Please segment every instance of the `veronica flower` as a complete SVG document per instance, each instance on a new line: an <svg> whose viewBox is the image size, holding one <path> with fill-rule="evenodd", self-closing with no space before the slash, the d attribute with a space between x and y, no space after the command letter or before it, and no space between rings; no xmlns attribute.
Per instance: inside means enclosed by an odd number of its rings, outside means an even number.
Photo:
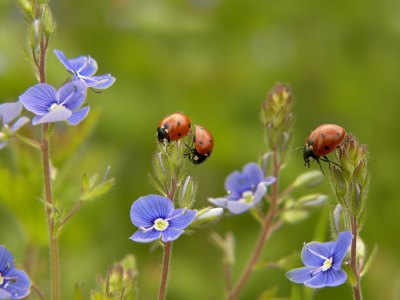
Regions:
<svg viewBox="0 0 400 300"><path fill-rule="evenodd" d="M295 283L304 283L306 287L315 288L322 288L328 286L337 286L343 284L347 279L347 275L345 271L341 269L342 260L345 256L347 251L351 244L353 237L350 231L346 231L339 234L337 241L333 242L321 243L314 242L304 245L301 256L303 262L306 267L294 269L286 273L286 277L291 281Z"/></svg>
<svg viewBox="0 0 400 300"><path fill-rule="evenodd" d="M0 105L0 117L2 121L3 125L3 130L0 134L0 149L4 148L7 144L9 138L13 136L11 135L15 132L29 121L29 118L24 116L19 118L14 124L10 126L10 123L21 114L23 107L19 100L18 102L12 103L5 103Z"/></svg>
<svg viewBox="0 0 400 300"><path fill-rule="evenodd" d="M265 178L263 170L255 163L248 163L243 168L242 172L235 171L228 175L225 181L224 185L228 195L222 198L208 198L208 201L218 206L229 209L230 212L234 214L240 214L250 209L259 203L267 191L267 186L271 185L276 181L276 177L270 176Z"/></svg>
<svg viewBox="0 0 400 300"><path fill-rule="evenodd" d="M52 86L46 83L40 83L30 88L23 94L19 98L26 109L36 114L32 121L33 125L44 123L63 121L67 121L71 125L75 125L82 121L87 115L90 109L88 106L80 108L84 102L86 97L86 83L82 80L70 82L61 87L58 91Z"/></svg>
<svg viewBox="0 0 400 300"><path fill-rule="evenodd" d="M95 60L89 56L82 56L72 59L67 59L63 52L55 49L54 52L62 63L67 69L74 76L73 81L83 79L86 83L87 87L92 87L98 89L105 89L111 86L115 82L115 78L109 74L97 76L91 76L97 72L98 66L96 60Z"/></svg>
<svg viewBox="0 0 400 300"><path fill-rule="evenodd" d="M183 229L187 227L192 222L196 216L197 210L181 209L175 209L171 200L165 197L154 195L150 195L148 196L142 197L133 203L130 213L132 223L140 229L130 237L133 241L145 243L161 238L163 242L174 241L184 232Z"/></svg>
<svg viewBox="0 0 400 300"><path fill-rule="evenodd" d="M0 246L0 299L19 299L23 298L29 294L31 284L29 279L25 272L20 270L15 269L13 256L4 246Z"/></svg>

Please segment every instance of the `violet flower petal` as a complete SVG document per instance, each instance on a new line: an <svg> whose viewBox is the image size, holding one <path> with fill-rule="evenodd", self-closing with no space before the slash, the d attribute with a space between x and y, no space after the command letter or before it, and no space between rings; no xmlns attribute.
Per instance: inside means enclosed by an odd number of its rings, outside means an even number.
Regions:
<svg viewBox="0 0 400 300"><path fill-rule="evenodd" d="M267 191L267 186L265 182L262 182L258 184L257 189L254 195L252 205L253 206L257 205L261 200L263 198Z"/></svg>
<svg viewBox="0 0 400 300"><path fill-rule="evenodd" d="M86 98L86 84L83 80L79 80L77 81L69 82L67 83L59 89L58 94L59 92L59 101L67 108L72 111L77 109L81 107L84 102Z"/></svg>
<svg viewBox="0 0 400 300"><path fill-rule="evenodd" d="M155 195L148 195L140 198L132 204L131 210L130 212L131 216L131 220L134 225L138 227L149 227L154 225L154 221L159 218L166 219L173 213L174 209L172 201L167 198L161 196Z"/></svg>
<svg viewBox="0 0 400 300"><path fill-rule="evenodd" d="M160 233L162 233L162 241L165 242L173 241L177 239L184 231L179 229L172 229L168 228Z"/></svg>
<svg viewBox="0 0 400 300"><path fill-rule="evenodd" d="M229 201L227 205L227 207L232 214L240 214L252 208L253 206L250 204L240 201Z"/></svg>
<svg viewBox="0 0 400 300"><path fill-rule="evenodd" d="M9 299L12 295L12 294L8 292L8 291L1 288L0 289L0 299Z"/></svg>
<svg viewBox="0 0 400 300"><path fill-rule="evenodd" d="M72 115L71 111L64 107L61 106L54 110L53 110L42 116L35 116L33 119L32 124L35 125L43 123L48 123L62 121L66 120Z"/></svg>
<svg viewBox="0 0 400 300"><path fill-rule="evenodd" d="M325 271L323 271L313 278L305 282L305 286L312 288L322 288L328 286L332 287L337 286L342 284L347 280L347 276L346 272L340 269L337 271L332 269L332 268Z"/></svg>
<svg viewBox="0 0 400 300"><path fill-rule="evenodd" d="M161 231L158 231L154 229L153 229L146 232L144 233L139 230L134 233L130 238L132 240L137 242L146 243L153 241L161 237Z"/></svg>
<svg viewBox="0 0 400 300"><path fill-rule="evenodd" d="M23 116L21 117L11 126L11 130L12 132L16 132L19 129L24 125L30 121L31 120L27 117Z"/></svg>
<svg viewBox="0 0 400 300"><path fill-rule="evenodd" d="M88 86L98 89L105 89L109 87L114 83L116 79L109 74L104 75L94 76L90 77L90 86L88 82Z"/></svg>
<svg viewBox="0 0 400 300"><path fill-rule="evenodd" d="M223 207L224 208L228 208L228 200L225 198L208 198L208 201L217 206Z"/></svg>
<svg viewBox="0 0 400 300"><path fill-rule="evenodd" d="M333 258L332 265L333 269L337 271L341 269L341 267L342 261L346 254L348 249L350 246L352 242L353 236L351 232L349 231L345 231L347 232L340 232L334 249L333 250Z"/></svg>
<svg viewBox="0 0 400 300"><path fill-rule="evenodd" d="M87 77L91 76L97 72L98 66L96 60L92 58L89 56L81 56L76 58L68 60L73 69L74 70L79 73L79 75Z"/></svg>
<svg viewBox="0 0 400 300"><path fill-rule="evenodd" d="M186 210L186 212L183 216L182 213L183 209L176 209L170 217L169 216L170 220L168 220L169 224L168 229L183 229L187 227L194 219L196 217L197 211L195 210ZM177 216L179 217L174 217Z"/></svg>
<svg viewBox="0 0 400 300"><path fill-rule="evenodd" d="M14 263L14 258L11 252L7 250L4 246L0 246L0 274L5 274L15 269Z"/></svg>
<svg viewBox="0 0 400 300"><path fill-rule="evenodd" d="M249 182L250 188L252 186L256 187L258 184L264 180L264 173L260 166L258 164L254 163L247 163L243 168L242 174L248 179L248 184Z"/></svg>
<svg viewBox="0 0 400 300"><path fill-rule="evenodd" d="M51 106L53 103L59 104L58 94L54 87L46 83L40 83L30 88L23 94L19 98L19 99L23 105L27 110L32 112L37 115L43 115L48 113Z"/></svg>
<svg viewBox="0 0 400 300"><path fill-rule="evenodd" d="M18 101L14 103L4 103L0 105L0 116L4 125L8 124L13 120L20 115L23 108L23 107L20 101Z"/></svg>
<svg viewBox="0 0 400 300"><path fill-rule="evenodd" d="M322 266L325 260L328 259L332 256L333 252L334 246L336 242L318 243L320 242L313 242L306 244L306 245L302 250L301 259L305 266L317 268ZM324 257L321 257L314 253L316 253L320 255ZM311 250L313 251L308 251Z"/></svg>
<svg viewBox="0 0 400 300"><path fill-rule="evenodd" d="M88 114L90 109L91 108L87 106L83 108L75 111L73 112L72 113L71 117L66 120L72 125L76 125L82 121Z"/></svg>
<svg viewBox="0 0 400 300"><path fill-rule="evenodd" d="M7 273L6 276L9 277L17 278L17 281L12 283L10 281L7 286L8 287L3 287L1 288L5 290L8 292L12 295L9 299L19 299L23 298L29 294L30 290L30 286L31 284L29 278L25 272L24 271L15 269Z"/></svg>
<svg viewBox="0 0 400 300"><path fill-rule="evenodd" d="M63 65L70 71L74 72L74 70L73 68L66 57L63 52L58 50L54 49L54 52L57 56Z"/></svg>
<svg viewBox="0 0 400 300"><path fill-rule="evenodd" d="M266 177L263 181L267 186L269 186L276 182L276 178L273 176L270 176Z"/></svg>
<svg viewBox="0 0 400 300"><path fill-rule="evenodd" d="M308 268L305 267L301 268L297 268L290 271L285 274L286 277L291 281L295 283L303 283L311 279L312 278L311 273L315 269L311 268Z"/></svg>

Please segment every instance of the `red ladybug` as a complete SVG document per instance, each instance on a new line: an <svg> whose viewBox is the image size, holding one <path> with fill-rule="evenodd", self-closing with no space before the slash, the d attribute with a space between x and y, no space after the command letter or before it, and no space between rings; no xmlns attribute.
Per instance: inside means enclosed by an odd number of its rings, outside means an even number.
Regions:
<svg viewBox="0 0 400 300"><path fill-rule="evenodd" d="M160 143L167 143L169 146L170 140L178 140L184 137L189 133L191 126L191 122L190 118L185 115L181 113L175 113L168 116L161 121L157 128L157 137Z"/></svg>
<svg viewBox="0 0 400 300"><path fill-rule="evenodd" d="M340 167L338 164L330 160L326 155L331 152L340 145L344 138L345 134L345 130L341 127L337 125L331 124L325 124L318 127L313 131L311 133L306 140L304 149L303 146L294 150L303 149L303 157L305 162L305 166L310 166L310 162L316 160L319 164L323 174L325 174L323 170L319 160L328 162L329 164L332 163Z"/></svg>
<svg viewBox="0 0 400 300"><path fill-rule="evenodd" d="M213 150L214 145L214 141L212 135L208 130L201 126L195 124L195 138L194 136L195 147L190 150L189 157L190 162L196 165L200 164L207 160L210 156Z"/></svg>

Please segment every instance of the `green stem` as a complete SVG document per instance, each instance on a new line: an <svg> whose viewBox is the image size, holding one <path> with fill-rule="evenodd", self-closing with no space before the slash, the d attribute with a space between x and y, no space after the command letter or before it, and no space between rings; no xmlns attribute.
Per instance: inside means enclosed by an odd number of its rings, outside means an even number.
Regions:
<svg viewBox="0 0 400 300"><path fill-rule="evenodd" d="M351 246L351 267L355 275L357 284L354 288L353 286L354 295L354 299L357 300L362 300L360 281L359 271L357 267L357 252L356 254L357 246L357 238L358 234L357 223L357 218L353 216L350 216L353 238Z"/></svg>
<svg viewBox="0 0 400 300"><path fill-rule="evenodd" d="M167 281L168 275L169 265L170 261L171 251L172 242L166 242L164 248L164 255L163 264L162 277L161 282L159 295L158 300L164 300L166 292Z"/></svg>

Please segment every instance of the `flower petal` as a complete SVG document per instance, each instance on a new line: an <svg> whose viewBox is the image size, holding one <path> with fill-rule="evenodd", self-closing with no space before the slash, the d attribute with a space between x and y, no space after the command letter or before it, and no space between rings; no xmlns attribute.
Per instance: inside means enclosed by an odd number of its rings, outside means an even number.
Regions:
<svg viewBox="0 0 400 300"><path fill-rule="evenodd" d="M31 120L27 117L23 116L19 118L11 127L11 131L14 132L15 132L24 125L30 121Z"/></svg>
<svg viewBox="0 0 400 300"><path fill-rule="evenodd" d="M7 278L8 277L18 278L16 282L8 282L8 283L7 287L3 286L2 288L11 294L10 299L19 299L23 298L29 294L30 292L30 286L31 284L29 278L25 272L21 270L16 270L16 269L6 274Z"/></svg>
<svg viewBox="0 0 400 300"><path fill-rule="evenodd" d="M227 207L231 213L236 214L240 214L252 208L253 206L253 205L240 201L228 201L228 203Z"/></svg>
<svg viewBox="0 0 400 300"><path fill-rule="evenodd" d="M166 230L162 231L162 241L164 242L173 241L177 239L184 231L179 229L173 229L167 228Z"/></svg>
<svg viewBox="0 0 400 300"><path fill-rule="evenodd" d="M97 72L98 66L96 60L92 58L89 56L81 56L76 58L68 60L73 69L81 75L87 77L91 76Z"/></svg>
<svg viewBox="0 0 400 300"><path fill-rule="evenodd" d="M132 205L130 213L132 223L138 227L142 226L146 228L154 225L154 221L159 218L166 219L173 213L174 209L172 201L167 198L161 196L155 195L150 195L148 196L142 197L135 201Z"/></svg>
<svg viewBox="0 0 400 300"><path fill-rule="evenodd" d="M261 182L264 180L264 173L260 166L258 164L254 163L247 163L243 168L242 173L248 180L251 187L252 185L255 187Z"/></svg>
<svg viewBox="0 0 400 300"><path fill-rule="evenodd" d="M154 229L153 229L144 233L139 230L134 233L130 238L132 240L137 242L146 243L151 242L161 237L161 231L158 231Z"/></svg>
<svg viewBox="0 0 400 300"><path fill-rule="evenodd" d="M8 124L13 120L20 115L23 108L23 107L20 101L18 101L14 103L4 103L0 105L0 116L4 125Z"/></svg>
<svg viewBox="0 0 400 300"><path fill-rule="evenodd" d="M33 118L32 124L35 125L42 123L48 123L62 121L66 120L72 115L71 111L64 107L61 106L54 110L53 110L42 116L37 116Z"/></svg>
<svg viewBox="0 0 400 300"><path fill-rule="evenodd" d="M12 294L5 290L1 288L0 289L0 299L8 299L10 298Z"/></svg>
<svg viewBox="0 0 400 300"><path fill-rule="evenodd" d="M60 103L64 105L67 108L72 111L77 109L81 107L86 98L86 84L84 80L79 80L75 81L69 82L60 88L58 92L59 94L59 99Z"/></svg>
<svg viewBox="0 0 400 300"><path fill-rule="evenodd" d="M263 181L267 186L269 186L276 182L276 178L273 176L270 176L266 177Z"/></svg>
<svg viewBox="0 0 400 300"><path fill-rule="evenodd" d="M229 201L225 198L208 198L207 200L213 204L217 206L224 207L222 208L227 208L228 202Z"/></svg>
<svg viewBox="0 0 400 300"><path fill-rule="evenodd" d="M285 274L286 277L291 281L295 283L304 283L304 282L309 280L312 279L311 272L315 269L311 268L307 268L303 267L304 268L297 268L290 271Z"/></svg>
<svg viewBox="0 0 400 300"><path fill-rule="evenodd" d="M170 217L168 229L183 229L187 227L194 219L196 217L197 211L198 210L191 210L187 209L185 214L182 215L183 209L176 209Z"/></svg>
<svg viewBox="0 0 400 300"><path fill-rule="evenodd" d="M342 261L346 254L348 249L350 246L352 242L353 237L352 232L348 231L346 232L340 232L337 240L336 243L333 253L332 265L333 269L337 270L341 269L341 267Z"/></svg>
<svg viewBox="0 0 400 300"><path fill-rule="evenodd" d="M263 181L264 177L264 174L261 168L255 163L247 163L243 168L242 173L235 171L228 175L225 181L225 188L230 194L237 195L239 198L243 192L252 190L252 187L256 187L259 183Z"/></svg>
<svg viewBox="0 0 400 300"><path fill-rule="evenodd" d="M62 51L61 51L54 49L54 52L62 63L68 70L73 71L74 71L74 70L70 63Z"/></svg>
<svg viewBox="0 0 400 300"><path fill-rule="evenodd" d="M0 274L6 274L9 272L14 270L15 269L14 262L13 264L14 260L12 253L5 248L4 246L0 246Z"/></svg>
<svg viewBox="0 0 400 300"><path fill-rule="evenodd" d="M329 242L325 243L311 242L306 245L306 247L303 247L301 256L302 262L306 265L304 266L317 268L322 266L325 260L330 258L331 256L332 258L332 253L336 242ZM312 252L316 252L318 255L314 253ZM311 250L313 251L308 251ZM322 256L324 257L319 257Z"/></svg>
<svg viewBox="0 0 400 300"><path fill-rule="evenodd" d="M109 74L105 75L95 76L90 77L91 80L94 80L94 83L89 87L92 87L96 89L105 89L109 87L114 83L116 79Z"/></svg>
<svg viewBox="0 0 400 300"><path fill-rule="evenodd" d="M267 184L264 182L262 182L258 184L257 189L255 193L253 198L252 205L253 206L257 205L261 200L263 198L267 191Z"/></svg>
<svg viewBox="0 0 400 300"><path fill-rule="evenodd" d="M43 115L48 113L51 105L55 103L59 104L58 99L58 94L54 87L48 84L44 83L40 83L30 88L23 94L19 98L23 105L27 110L32 112L37 115Z"/></svg>
<svg viewBox="0 0 400 300"><path fill-rule="evenodd" d="M4 146L5 148L8 142L8 140L6 140L0 143L0 150L4 148Z"/></svg>
<svg viewBox="0 0 400 300"><path fill-rule="evenodd" d="M91 107L87 106L83 108L73 112L72 113L71 117L66 120L73 126L78 124L79 123L88 115L90 108Z"/></svg>
<svg viewBox="0 0 400 300"><path fill-rule="evenodd" d="M329 286L332 287L340 285L344 283L347 279L347 275L345 271L341 270L337 270L337 271L331 268L327 270L320 273L316 276L313 278L305 282L305 286L312 288L321 288Z"/></svg>

